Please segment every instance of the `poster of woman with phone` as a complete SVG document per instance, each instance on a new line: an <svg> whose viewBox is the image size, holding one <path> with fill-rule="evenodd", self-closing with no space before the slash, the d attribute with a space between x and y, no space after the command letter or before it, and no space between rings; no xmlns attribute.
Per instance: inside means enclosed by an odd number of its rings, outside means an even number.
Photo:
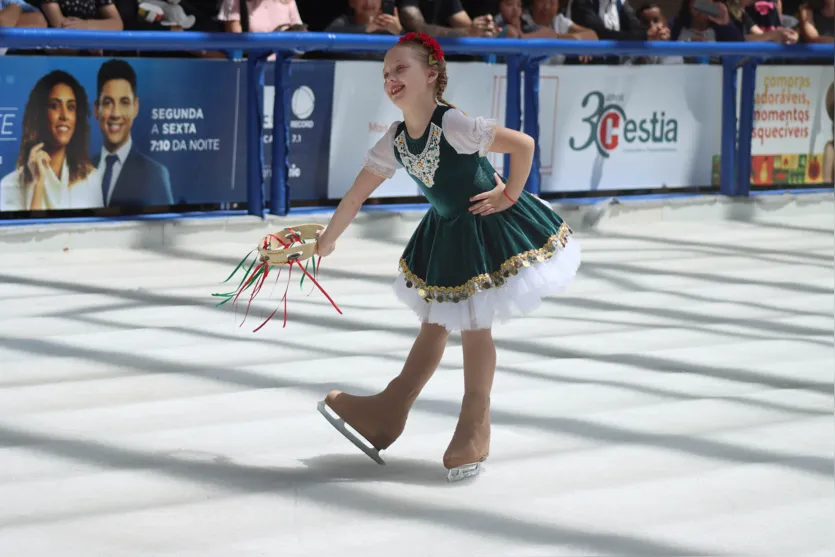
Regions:
<svg viewBox="0 0 835 557"><path fill-rule="evenodd" d="M64 71L56 70L42 77L31 91L24 111L22 138L15 169L0 180L0 210L6 211L96 208L104 206L101 181L89 155L89 105L86 92L75 77Z"/></svg>

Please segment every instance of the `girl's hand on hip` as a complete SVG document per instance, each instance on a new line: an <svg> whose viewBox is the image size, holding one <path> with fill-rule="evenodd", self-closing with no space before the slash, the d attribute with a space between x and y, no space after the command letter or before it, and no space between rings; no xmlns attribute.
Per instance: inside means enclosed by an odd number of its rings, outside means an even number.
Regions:
<svg viewBox="0 0 835 557"><path fill-rule="evenodd" d="M476 202L468 209L471 213L485 216L503 211L511 207L514 203L505 192L506 186L497 173L494 173L496 187L490 191L479 194L470 198L470 202Z"/></svg>

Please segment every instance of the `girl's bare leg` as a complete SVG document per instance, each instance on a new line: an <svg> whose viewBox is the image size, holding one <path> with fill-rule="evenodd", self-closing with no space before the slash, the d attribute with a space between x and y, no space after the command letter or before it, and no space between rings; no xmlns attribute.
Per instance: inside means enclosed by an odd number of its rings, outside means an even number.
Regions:
<svg viewBox="0 0 835 557"><path fill-rule="evenodd" d="M490 328L481 330L462 331L462 339L464 362L464 376L465 390L458 422L452 439L443 458L444 466L450 470L470 464L478 463L488 457L490 446L490 399L496 364L496 349Z"/></svg>
<svg viewBox="0 0 835 557"><path fill-rule="evenodd" d="M449 333L443 326L424 323L416 339L400 374L392 380L382 392L371 396L356 396L334 390L327 395L325 401L330 408L378 450L385 450L397 439L404 430L409 411L423 388L432 376L440 363L445 349Z"/></svg>

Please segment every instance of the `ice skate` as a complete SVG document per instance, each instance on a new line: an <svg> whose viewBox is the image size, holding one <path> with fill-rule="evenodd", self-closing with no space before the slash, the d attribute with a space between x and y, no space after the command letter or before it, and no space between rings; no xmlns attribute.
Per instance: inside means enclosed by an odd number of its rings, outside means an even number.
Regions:
<svg viewBox="0 0 835 557"><path fill-rule="evenodd" d="M476 476L483 470L483 464L489 455L490 443L489 398L485 402L465 395L459 420L452 439L443 458L443 462L448 471L446 480L453 482Z"/></svg>
<svg viewBox="0 0 835 557"><path fill-rule="evenodd" d="M372 396L356 396L334 390L329 393L324 400L319 402L318 407L320 412L338 431L379 464L384 466L385 462L379 453L389 447L400 435L404 429L413 398L398 393L391 384L385 391ZM349 427L357 433L352 432Z"/></svg>

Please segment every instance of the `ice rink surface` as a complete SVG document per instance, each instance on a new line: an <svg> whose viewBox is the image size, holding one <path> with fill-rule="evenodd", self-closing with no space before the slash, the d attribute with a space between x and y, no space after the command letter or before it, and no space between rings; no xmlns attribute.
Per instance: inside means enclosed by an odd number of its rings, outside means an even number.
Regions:
<svg viewBox="0 0 835 557"><path fill-rule="evenodd" d="M806 557L832 555L835 518L833 499L833 217L818 213L756 221L617 223L576 233L585 254L581 273L567 294L551 298L531 317L496 327L499 364L493 396L493 438L486 472L474 481L447 485L441 458L454 430L463 384L459 336L453 336L440 369L415 406L403 437L383 454L389 464L380 467L343 438L316 412L316 402L335 386L356 393L374 393L398 372L418 328L414 317L397 303L390 286L408 231L370 230L361 238L345 238L322 266L321 283L345 312L340 317L318 291L300 290L297 270L290 287L288 327L281 329L281 313L259 333L251 333L284 292L284 273L271 302L264 294L242 328L230 304L216 309L211 295L251 246L240 242L155 249L87 249L0 253L0 557L293 557L677 555L764 555Z"/></svg>

